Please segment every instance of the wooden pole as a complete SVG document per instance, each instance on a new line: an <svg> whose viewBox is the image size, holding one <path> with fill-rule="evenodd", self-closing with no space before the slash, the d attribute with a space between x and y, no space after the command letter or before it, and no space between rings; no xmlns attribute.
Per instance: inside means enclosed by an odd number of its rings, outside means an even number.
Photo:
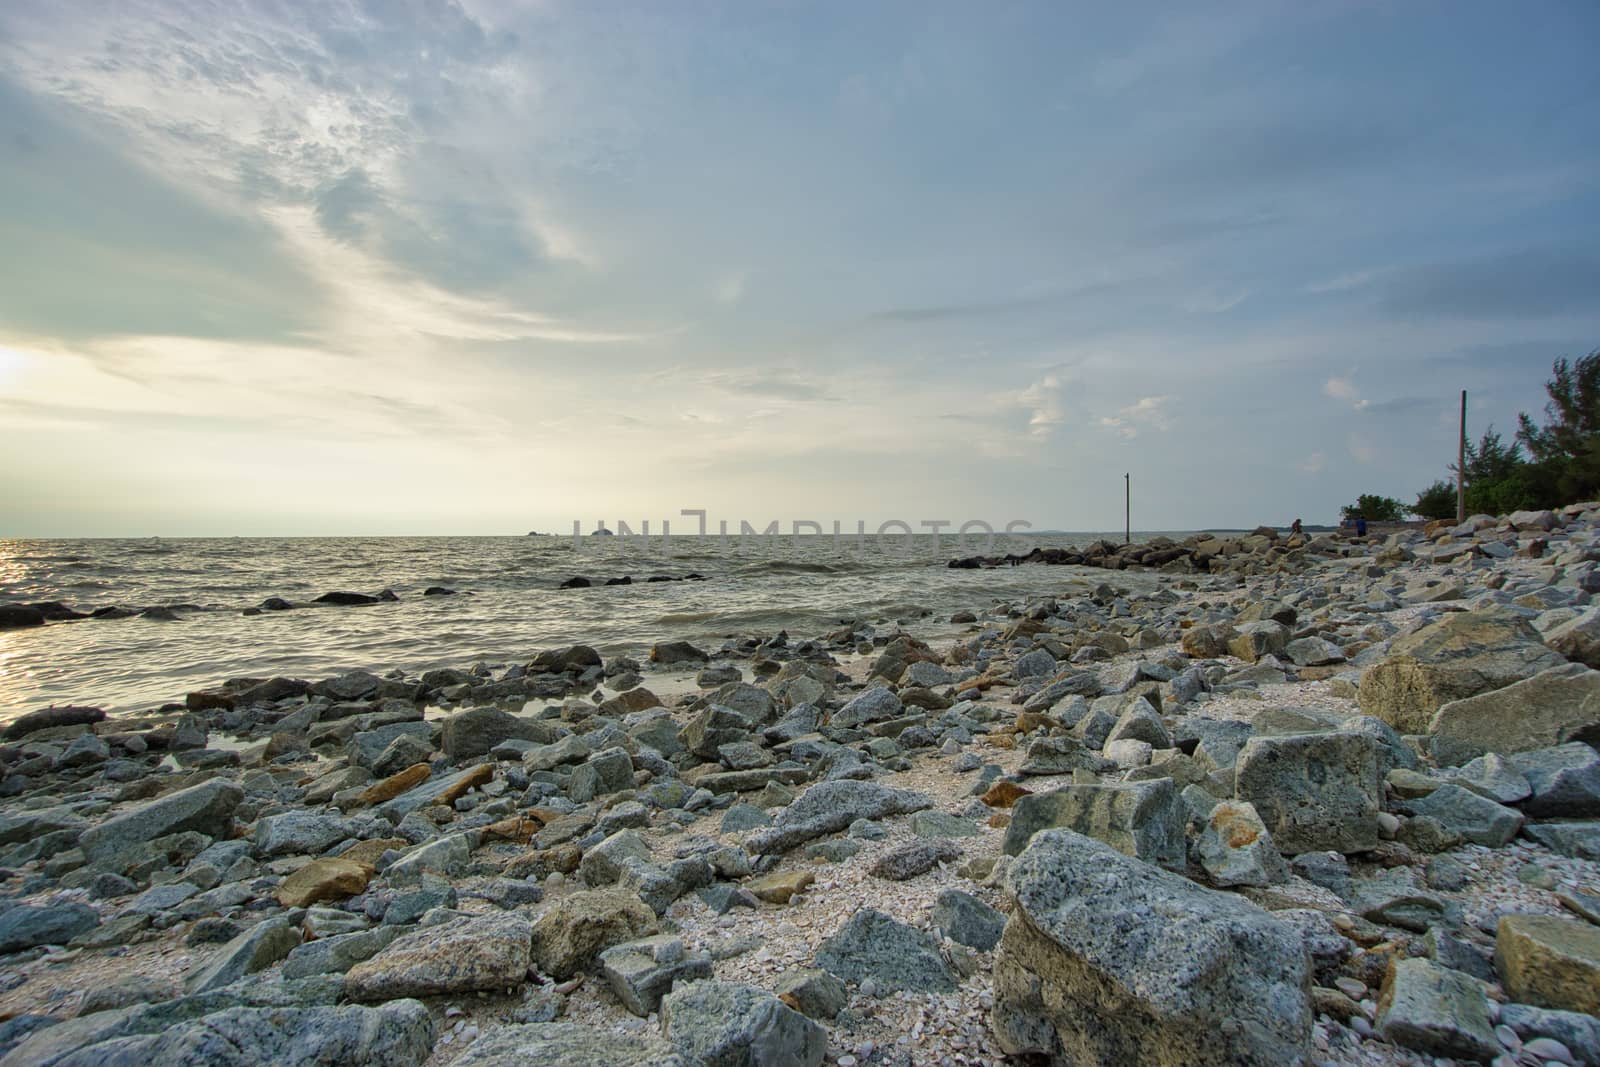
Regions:
<svg viewBox="0 0 1600 1067"><path fill-rule="evenodd" d="M1125 472L1125 544L1131 544L1131 486L1130 475Z"/></svg>
<svg viewBox="0 0 1600 1067"><path fill-rule="evenodd" d="M1461 399L1458 444L1457 482L1457 524L1463 523L1466 517L1465 510L1464 485L1464 470L1466 447L1466 431L1465 426L1467 406L1467 391L1462 389Z"/></svg>

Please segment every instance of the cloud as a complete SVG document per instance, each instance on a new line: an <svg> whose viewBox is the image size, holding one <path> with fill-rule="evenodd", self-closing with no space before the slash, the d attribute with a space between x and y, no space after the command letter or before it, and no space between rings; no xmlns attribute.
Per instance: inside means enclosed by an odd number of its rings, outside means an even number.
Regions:
<svg viewBox="0 0 1600 1067"><path fill-rule="evenodd" d="M1150 429L1164 432L1169 426L1168 406L1171 400L1170 396L1144 396L1134 403L1119 410L1115 415L1102 417L1098 425L1115 432L1121 437L1129 439L1137 437L1142 430Z"/></svg>
<svg viewBox="0 0 1600 1067"><path fill-rule="evenodd" d="M1021 406L1028 411L1027 434L1037 439L1048 439L1064 419L1061 397L1062 381L1056 374L1048 374L1021 391L1017 398Z"/></svg>
<svg viewBox="0 0 1600 1067"><path fill-rule="evenodd" d="M1316 474L1322 472L1326 465L1326 453L1318 451L1310 454L1298 465L1298 469L1305 474Z"/></svg>
<svg viewBox="0 0 1600 1067"><path fill-rule="evenodd" d="M729 305L738 304L743 298L749 280L745 272L731 272L717 279L712 286L712 297L718 304Z"/></svg>
<svg viewBox="0 0 1600 1067"><path fill-rule="evenodd" d="M1352 408L1359 411L1366 407L1368 402L1361 395L1352 378L1348 377L1331 377L1324 382L1322 389L1323 394L1330 398L1350 403Z"/></svg>
<svg viewBox="0 0 1600 1067"><path fill-rule="evenodd" d="M1344 274L1305 286L1304 291L1308 293L1317 294L1340 292L1364 288L1387 272L1383 269L1372 269Z"/></svg>

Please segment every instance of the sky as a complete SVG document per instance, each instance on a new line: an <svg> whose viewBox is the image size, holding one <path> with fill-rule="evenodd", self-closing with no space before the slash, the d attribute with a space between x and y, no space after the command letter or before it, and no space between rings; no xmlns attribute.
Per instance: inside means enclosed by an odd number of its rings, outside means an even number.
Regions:
<svg viewBox="0 0 1600 1067"><path fill-rule="evenodd" d="M668 519L686 529L685 508L737 523L1023 520L1040 529L1120 529L1127 472L1136 530L1327 522L1363 491L1411 499L1453 462L1460 389L1470 392L1469 434L1541 411L1552 361L1600 348L1600 8L1591 1L1193 4L653 2L10 0L0 7L0 537L506 533Z"/></svg>

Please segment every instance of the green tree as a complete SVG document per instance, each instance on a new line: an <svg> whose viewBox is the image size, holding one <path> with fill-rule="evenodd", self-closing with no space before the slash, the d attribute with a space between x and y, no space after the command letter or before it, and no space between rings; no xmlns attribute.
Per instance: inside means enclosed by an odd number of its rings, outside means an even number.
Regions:
<svg viewBox="0 0 1600 1067"><path fill-rule="evenodd" d="M1361 494L1354 505L1346 505L1341 510L1343 515L1348 518L1363 516L1370 522L1389 522L1402 520L1406 507L1396 499L1374 494Z"/></svg>
<svg viewBox="0 0 1600 1067"><path fill-rule="evenodd" d="M1529 451L1534 465L1547 465L1546 473L1533 481L1542 482L1553 472L1557 498L1543 501L1544 506L1593 498L1600 494L1600 348L1573 362L1561 357L1553 365L1553 378L1545 384L1549 400L1545 407L1547 421L1543 427L1537 427L1526 413L1519 415L1518 439Z"/></svg>
<svg viewBox="0 0 1600 1067"><path fill-rule="evenodd" d="M1457 513L1457 495L1455 486L1440 479L1419 494L1416 502L1409 510L1420 517L1432 520L1443 519L1453 519Z"/></svg>
<svg viewBox="0 0 1600 1067"><path fill-rule="evenodd" d="M1508 446L1491 424L1476 445L1468 442L1465 449L1465 480L1468 486L1483 482L1497 481L1511 476L1525 462L1520 443L1514 439ZM1449 469L1454 473L1457 466L1451 465Z"/></svg>

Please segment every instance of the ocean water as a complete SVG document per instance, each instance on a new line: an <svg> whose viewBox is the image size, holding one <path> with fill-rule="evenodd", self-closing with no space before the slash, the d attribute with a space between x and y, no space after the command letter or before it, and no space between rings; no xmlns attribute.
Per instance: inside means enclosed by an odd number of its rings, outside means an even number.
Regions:
<svg viewBox="0 0 1600 1067"><path fill-rule="evenodd" d="M727 639L786 630L795 640L817 636L850 620L905 627L928 640L960 632L947 621L955 610L980 610L1029 595L1075 595L1107 580L1131 589L1154 584L1151 574L1033 565L985 570L950 570L946 562L961 553L954 536L919 535L912 546L818 536L738 540L589 537L473 537L0 540L0 603L58 601L83 612L111 605L135 609L178 604L179 620L89 619L0 632L0 721L52 703L94 704L116 713L148 710L229 677L283 675L314 678L345 669L421 671L435 667L524 661L539 649L583 641L605 653L642 656L656 640L686 639L712 649ZM391 588L399 601L358 607L318 606L247 616L242 611L274 595L299 603L333 590L374 593ZM1113 534L1030 535L1028 544L1071 547ZM707 580L645 584L645 577L694 572ZM562 590L560 583L579 574L597 582L593 588ZM457 589L456 596L423 597L433 584ZM636 584L606 587L600 581L629 574ZM965 555L982 546L969 539Z"/></svg>

